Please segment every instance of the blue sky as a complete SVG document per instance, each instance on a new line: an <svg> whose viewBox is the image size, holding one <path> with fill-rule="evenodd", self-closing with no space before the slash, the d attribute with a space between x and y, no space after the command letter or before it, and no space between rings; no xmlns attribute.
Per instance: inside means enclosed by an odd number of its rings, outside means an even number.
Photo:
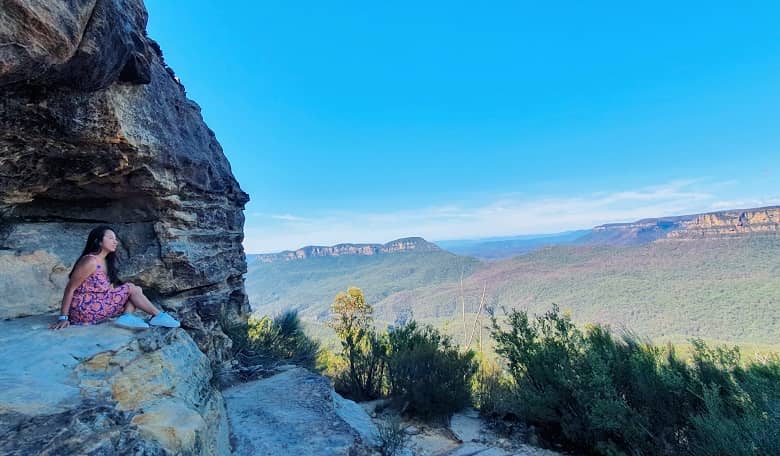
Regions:
<svg viewBox="0 0 780 456"><path fill-rule="evenodd" d="M160 43L169 65L175 70L222 145L239 182L252 199L246 208L245 247L251 253L342 242L382 242L415 234L436 240L553 232L639 218L780 203L780 26L780 3L716 2L598 2L482 2L232 2L149 0L149 35Z"/></svg>

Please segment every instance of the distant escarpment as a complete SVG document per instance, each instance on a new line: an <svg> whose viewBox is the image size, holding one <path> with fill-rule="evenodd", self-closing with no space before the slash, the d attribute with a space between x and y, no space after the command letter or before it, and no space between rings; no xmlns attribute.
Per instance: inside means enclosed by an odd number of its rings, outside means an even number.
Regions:
<svg viewBox="0 0 780 456"><path fill-rule="evenodd" d="M631 245L640 244L665 239L705 239L751 235L780 235L780 206L738 210L732 210L681 216L646 219L631 223L620 223L597 226L588 234L577 240L577 243L588 244Z"/></svg>
<svg viewBox="0 0 780 456"><path fill-rule="evenodd" d="M419 237L410 237L396 240L383 244L340 244L332 246L306 246L294 251L285 251L278 253L257 255L255 260L265 263L300 260L317 257L358 256L368 256L384 254L408 252L429 252L442 250L437 246Z"/></svg>
<svg viewBox="0 0 780 456"><path fill-rule="evenodd" d="M780 234L780 206L744 210L734 210L696 215L690 220L683 222L681 228L668 234L668 238L699 238L731 236L745 234Z"/></svg>
<svg viewBox="0 0 780 456"><path fill-rule="evenodd" d="M239 321L250 312L241 276L247 271L243 251L243 208L248 199L231 172L230 166L213 132L204 123L198 105L188 99L173 71L165 64L159 46L146 35L147 12L141 0L94 0L64 1L10 0L0 8L0 289L3 293L0 314L2 320L57 311L68 272L81 251L89 229L104 222L115 226L121 242L122 278L142 286L155 303L174 312L201 349L215 364L224 361L231 341L220 330L220 321Z"/></svg>

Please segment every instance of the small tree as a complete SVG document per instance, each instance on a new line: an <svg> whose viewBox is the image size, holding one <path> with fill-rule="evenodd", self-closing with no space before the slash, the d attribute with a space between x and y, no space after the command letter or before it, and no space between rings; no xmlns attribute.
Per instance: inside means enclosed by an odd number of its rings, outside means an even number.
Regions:
<svg viewBox="0 0 780 456"><path fill-rule="evenodd" d="M345 292L339 292L336 296L332 305L333 316L330 325L335 331L341 342L342 348L342 355L347 363L347 371L341 381L348 394L359 400L376 398L380 395L385 366L384 355L384 338L376 333L372 326L373 320L372 316L373 310L371 306L366 303L362 290L356 287L351 287Z"/></svg>

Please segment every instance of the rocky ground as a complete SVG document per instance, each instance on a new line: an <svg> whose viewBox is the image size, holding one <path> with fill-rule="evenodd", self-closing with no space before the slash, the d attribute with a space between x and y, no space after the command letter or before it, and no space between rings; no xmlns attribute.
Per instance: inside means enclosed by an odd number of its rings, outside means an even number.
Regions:
<svg viewBox="0 0 780 456"><path fill-rule="evenodd" d="M447 424L428 423L408 418L403 418L401 424L408 437L406 447L400 454L407 456L469 456L473 455L488 456L560 456L560 453L542 449L527 444L524 439L525 435L517 433L507 435L498 431L496 426L482 418L476 410L467 409L453 415ZM383 408L386 401L380 400L360 404L379 426L395 412Z"/></svg>
<svg viewBox="0 0 780 456"><path fill-rule="evenodd" d="M50 455L71 454L110 455L269 455L293 453L299 455L377 455L380 442L377 428L393 413L382 400L358 404L335 393L328 379L297 366L282 366L266 378L234 385L220 392L209 361L185 330L154 328L139 332L119 328L110 323L52 331L48 329L52 316L39 316L0 321L0 389L0 455ZM527 445L519 434L503 435L471 409L455 414L447 424L435 425L406 418L402 423L409 440L403 455L438 456L506 456L510 455L551 456L558 454Z"/></svg>
<svg viewBox="0 0 780 456"><path fill-rule="evenodd" d="M52 331L47 328L54 319L50 316L37 316L0 322L0 390L0 455L49 455L78 454L103 455L229 455L228 429L222 396L212 384L212 372L209 360L198 348L191 337L184 330L155 328L137 333L108 324Z"/></svg>
<svg viewBox="0 0 780 456"><path fill-rule="evenodd" d="M304 455L380 455L378 429L393 413L382 399L358 404L335 393L328 379L300 367L282 366L277 373L266 378L236 385L225 390L224 394L231 431L231 444L235 455L279 454L292 453ZM401 422L409 442L399 455L413 456L559 456L559 453L530 446L523 441L522 435L504 436L472 409L468 409L454 415L448 424L431 424L407 418Z"/></svg>
<svg viewBox="0 0 780 456"><path fill-rule="evenodd" d="M282 366L270 377L236 385L222 391L217 388L210 362L184 330L156 328L135 332L117 327L110 323L53 331L48 329L53 316L35 316L0 322L0 390L0 454L12 456L43 455L216 455L273 455L294 452L300 455L358 455L375 453L377 432L374 423L361 407L335 393L328 379L299 367Z"/></svg>
<svg viewBox="0 0 780 456"><path fill-rule="evenodd" d="M377 431L371 419L357 404L343 398L333 391L328 379L300 367L288 366L279 373L267 378L237 385L224 391L231 431L231 440L234 455L310 454L314 455L371 454L376 441Z"/></svg>

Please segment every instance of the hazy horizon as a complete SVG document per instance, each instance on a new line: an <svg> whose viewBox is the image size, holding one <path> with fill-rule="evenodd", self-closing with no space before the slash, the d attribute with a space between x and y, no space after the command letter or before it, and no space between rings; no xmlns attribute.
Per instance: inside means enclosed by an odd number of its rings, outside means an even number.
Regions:
<svg viewBox="0 0 780 456"><path fill-rule="evenodd" d="M288 247L277 250L259 252L246 250L246 254L271 254L286 251L294 251L301 248L313 246L320 247L328 247L343 244L378 244L383 245L401 239L419 237L436 244L445 243L468 242L486 242L506 240L531 239L537 239L562 235L578 232L586 232L597 226L606 225L613 223L631 223L646 219L662 218L693 215L714 211L705 211L703 212L694 212L686 213L657 215L649 217L645 217L637 219L595 224L587 227L563 230L564 231L521 233L495 236L464 238L430 239L424 236L413 234L406 235L384 240L372 241L348 241L336 242L328 244L324 243L303 244L296 247ZM778 206L780 203L749 207L731 207L716 210L720 211L769 208Z"/></svg>

